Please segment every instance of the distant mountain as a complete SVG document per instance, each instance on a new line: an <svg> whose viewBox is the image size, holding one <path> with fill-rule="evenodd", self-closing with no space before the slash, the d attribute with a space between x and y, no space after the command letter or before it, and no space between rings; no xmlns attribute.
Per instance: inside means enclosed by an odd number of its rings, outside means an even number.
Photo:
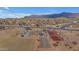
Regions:
<svg viewBox="0 0 79 59"><path fill-rule="evenodd" d="M26 16L23 18L56 18L60 17L73 18L79 18L79 13L73 13L63 12L58 14L54 14L42 15L36 15Z"/></svg>

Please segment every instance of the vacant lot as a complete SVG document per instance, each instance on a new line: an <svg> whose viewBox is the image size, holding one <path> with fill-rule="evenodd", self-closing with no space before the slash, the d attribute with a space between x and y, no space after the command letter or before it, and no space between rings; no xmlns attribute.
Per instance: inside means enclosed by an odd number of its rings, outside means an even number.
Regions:
<svg viewBox="0 0 79 59"><path fill-rule="evenodd" d="M0 33L0 50L10 50L8 51L13 50L19 50L17 51L22 50L33 50L35 47L35 42L33 38L34 37L36 36L32 35L28 36L28 38L26 37L21 37L20 35L20 31L19 30L15 28L16 29L11 29L1 30Z"/></svg>
<svg viewBox="0 0 79 59"><path fill-rule="evenodd" d="M79 32L78 31L74 31L62 30L56 30L58 34L62 39L63 37L63 40L61 41L53 41L51 42L52 48L51 50L57 50L60 51L58 50L65 51L74 51L72 50L77 51L79 51Z"/></svg>

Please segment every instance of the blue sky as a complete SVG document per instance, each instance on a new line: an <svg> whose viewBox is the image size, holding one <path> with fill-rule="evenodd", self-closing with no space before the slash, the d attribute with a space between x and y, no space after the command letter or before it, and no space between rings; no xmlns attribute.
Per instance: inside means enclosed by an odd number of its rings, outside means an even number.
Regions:
<svg viewBox="0 0 79 59"><path fill-rule="evenodd" d="M57 13L66 12L79 13L79 8L77 7L0 7L0 18L12 18L19 17L17 18L23 17L27 15L28 16L32 14L52 14Z"/></svg>

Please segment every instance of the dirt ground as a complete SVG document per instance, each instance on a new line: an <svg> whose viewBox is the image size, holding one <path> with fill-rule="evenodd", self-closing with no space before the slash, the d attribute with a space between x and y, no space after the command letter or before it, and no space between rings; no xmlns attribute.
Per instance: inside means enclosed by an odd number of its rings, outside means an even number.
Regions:
<svg viewBox="0 0 79 59"><path fill-rule="evenodd" d="M48 37L48 41L50 44L51 48L42 48L38 47L40 46L39 36L37 32L31 31L31 34L29 36L21 37L20 34L20 30L19 30L16 28L13 29L12 27L12 29L0 30L0 50L3 51L79 51L79 32L78 31L74 31L62 30L55 30L59 36L63 38L63 40L61 41L53 41L47 31L46 34L47 39Z"/></svg>
<svg viewBox="0 0 79 59"><path fill-rule="evenodd" d="M28 50L34 50L35 46L35 42L33 38L36 36L32 35L28 37L30 38L25 37L23 38L20 37L19 32L17 29L8 29L4 30L1 30L0 33L0 50L6 50L10 51L11 50L16 51L23 50L21 51Z"/></svg>
<svg viewBox="0 0 79 59"><path fill-rule="evenodd" d="M58 35L64 39L61 41L53 41L51 40L53 39L49 38L52 48L45 49L41 48L40 50L42 51L46 50L44 51L52 51L50 50L55 51L79 51L79 32L78 31L74 31L62 30L54 30L57 31Z"/></svg>

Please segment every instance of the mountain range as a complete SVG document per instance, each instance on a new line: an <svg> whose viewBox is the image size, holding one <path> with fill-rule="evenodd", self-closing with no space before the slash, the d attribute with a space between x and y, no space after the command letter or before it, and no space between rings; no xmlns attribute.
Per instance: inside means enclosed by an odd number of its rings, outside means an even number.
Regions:
<svg viewBox="0 0 79 59"><path fill-rule="evenodd" d="M64 12L56 14L52 14L40 15L34 15L26 16L23 18L57 18L61 17L72 18L79 18L79 13L71 13L67 12Z"/></svg>

